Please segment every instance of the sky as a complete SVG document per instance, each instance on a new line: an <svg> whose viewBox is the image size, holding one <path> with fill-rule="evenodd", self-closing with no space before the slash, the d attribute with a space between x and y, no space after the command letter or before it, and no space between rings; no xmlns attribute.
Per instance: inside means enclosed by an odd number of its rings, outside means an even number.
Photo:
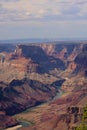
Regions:
<svg viewBox="0 0 87 130"><path fill-rule="evenodd" d="M87 36L87 0L0 0L0 40L12 39L16 39L35 38L59 38L86 38Z"/></svg>

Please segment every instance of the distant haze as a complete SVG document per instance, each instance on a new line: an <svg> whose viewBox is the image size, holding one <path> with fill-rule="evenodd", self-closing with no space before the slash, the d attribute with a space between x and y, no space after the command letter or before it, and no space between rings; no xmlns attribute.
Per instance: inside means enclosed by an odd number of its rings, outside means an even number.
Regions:
<svg viewBox="0 0 87 130"><path fill-rule="evenodd" d="M85 38L72 38L74 39L67 38L63 38L55 39L57 38L53 39L41 39L39 38L35 39L31 38L33 39L14 39L10 40L12 39L8 40L0 40L0 44L8 44L6 45L15 44L13 45L20 44L30 44L34 43L39 44L37 43L44 44L42 43L51 44L49 43L56 44L63 44L61 43L65 44L69 44L67 43L71 44L76 43L74 44L78 43L76 44L83 43L87 43L87 39Z"/></svg>

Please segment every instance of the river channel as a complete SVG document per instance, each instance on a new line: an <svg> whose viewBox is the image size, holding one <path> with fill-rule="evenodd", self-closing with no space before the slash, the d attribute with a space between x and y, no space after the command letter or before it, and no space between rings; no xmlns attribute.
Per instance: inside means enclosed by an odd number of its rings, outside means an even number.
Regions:
<svg viewBox="0 0 87 130"><path fill-rule="evenodd" d="M17 126L6 129L7 130L21 130L22 126L23 128L28 127L32 125L32 123L24 120L19 120L20 125L17 125ZM58 89L58 92L54 98L45 103L40 104L42 105L45 104L46 104L55 100L56 99L57 99L63 95L65 93L60 89ZM25 112L27 112L31 110L37 108L35 107L39 107L37 106L30 108L24 111ZM40 106L40 105L39 105L39 106Z"/></svg>

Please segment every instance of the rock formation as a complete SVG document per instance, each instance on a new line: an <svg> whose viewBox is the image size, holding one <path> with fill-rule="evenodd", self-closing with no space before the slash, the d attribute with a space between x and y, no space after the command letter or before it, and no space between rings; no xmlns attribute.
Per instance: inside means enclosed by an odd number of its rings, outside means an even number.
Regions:
<svg viewBox="0 0 87 130"><path fill-rule="evenodd" d="M10 83L8 84L0 83L0 109L1 111L5 111L7 113L5 114L11 115L22 111L26 109L27 108L38 105L49 100L50 99L55 96L57 91L58 91L57 88L52 85L50 85L44 84L38 81L31 80L25 79L21 80L14 80Z"/></svg>
<svg viewBox="0 0 87 130"><path fill-rule="evenodd" d="M37 108L36 112L32 117L32 113L29 113L23 118L28 118L32 120L33 116L34 116L35 127L33 127L37 130L48 130L52 129L53 130L57 130L62 128L62 130L66 130L70 128L74 121L79 120L78 115L72 114L71 109L78 111L79 111L78 108L70 108L70 106L80 105L84 105L86 103L87 99L87 44L79 43L81 44L73 43L47 44L43 43L43 44L18 45L16 46L14 51L7 49L7 51L5 49L7 48L1 50L1 55L5 53L5 58L3 63L2 61L2 57L1 57L0 68L0 78L3 82L0 82L0 111L4 111L6 112L7 115L0 115L3 116L3 119L8 118L10 121L10 117L7 116L8 115L13 115L33 106L40 105L40 104L50 100L51 99L58 93L58 88L59 88L67 94L59 98L52 101L47 104L44 105L47 107L42 106L41 108ZM68 114L66 111L67 106L68 108ZM5 77L7 82L5 84ZM29 114L29 118L28 115Z"/></svg>
<svg viewBox="0 0 87 130"><path fill-rule="evenodd" d="M75 59L75 63L77 64L77 67L75 71L78 73L79 72L85 76L87 76L87 45L86 43L83 47L82 51L79 53Z"/></svg>
<svg viewBox="0 0 87 130"><path fill-rule="evenodd" d="M0 130L10 127L14 126L19 124L14 118L6 115L5 112L1 111L0 112Z"/></svg>
<svg viewBox="0 0 87 130"><path fill-rule="evenodd" d="M43 49L39 46L31 45L18 45L16 48L16 50L8 56L7 60L11 62L11 65L16 66L16 67L19 66L18 62L21 63L20 67L21 65L24 71L25 67L27 70L25 71L32 73L30 72L44 73L48 72L48 71L53 69L56 68L65 69L65 65L63 61L61 59L57 58L56 58L52 56L47 55Z"/></svg>

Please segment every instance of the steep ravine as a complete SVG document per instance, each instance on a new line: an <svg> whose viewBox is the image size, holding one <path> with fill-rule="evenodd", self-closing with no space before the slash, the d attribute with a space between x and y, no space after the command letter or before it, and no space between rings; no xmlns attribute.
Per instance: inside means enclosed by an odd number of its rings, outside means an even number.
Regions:
<svg viewBox="0 0 87 130"><path fill-rule="evenodd" d="M38 105L42 103L46 102L56 96L56 93L59 93L58 89L56 85L59 84L58 86L62 86L61 85L64 81L62 78L61 80L51 83L53 84L44 84L40 82L35 80L23 79L21 80L14 80L8 84L6 84L2 82L0 82L0 109L1 111L5 111L7 115L11 115L22 111L30 107Z"/></svg>
<svg viewBox="0 0 87 130"><path fill-rule="evenodd" d="M34 106L41 105L39 104L46 103L46 104L52 101L56 98L60 97L62 95L62 91L58 89L60 88L60 86L56 86L57 84L61 85L64 81L65 80L61 80L57 81L50 85L45 85L37 81L36 81L25 79L21 80L14 80L9 84L8 85L2 82L3 83L0 83L1 86L4 86L2 87L0 87L0 98L1 96L0 103L0 111L5 111L6 113L6 115L11 115L19 113L30 108L33 109L31 108L32 106L34 110ZM19 124L19 125L26 124L27 124L26 121L21 120ZM29 125L26 126L32 125L31 124L30 122ZM15 121L14 124L15 126ZM18 124L17 125L18 127Z"/></svg>
<svg viewBox="0 0 87 130"><path fill-rule="evenodd" d="M60 129L62 124L59 124L57 119L59 119L58 115L63 110L65 111L68 105L69 106L79 104L84 104L87 100L87 67L87 45L83 44L74 44L72 43L66 44L62 43L64 44L54 44L32 45L18 45L16 49L13 51L6 53L5 56L6 56L2 64L2 60L1 59L0 68L0 79L4 82L0 82L0 110L5 111L7 115L13 115L17 113L22 113L18 115L24 119L32 120L37 124L35 124L37 128L36 130L48 130L52 129L54 126L55 129ZM60 77L66 79L63 84L60 90L60 88L59 88L61 81L59 84ZM70 94L65 97L65 95L61 96L61 89L69 93ZM26 113L28 110L31 111L30 107L31 108L38 105L34 111ZM3 112L1 112L1 117L6 116L5 120L8 117L5 115L3 115ZM10 121L10 118L8 123L11 122L12 118ZM50 127L47 129L46 126ZM24 110L26 110L25 112L24 114ZM63 117L61 117L62 121ZM32 130L31 127L29 129ZM2 124L1 121L0 124Z"/></svg>
<svg viewBox="0 0 87 130"><path fill-rule="evenodd" d="M60 85L59 87L58 85L58 93L56 93L55 97L54 97L50 100L46 102L41 104L42 105L32 107L32 108L27 109L23 112L22 113L22 114L27 112L28 111L32 111L36 109L36 108L46 104L48 104L52 102L56 99L60 98L64 93L60 88L59 90ZM27 120L20 119L18 120L19 124L20 125L16 125L16 127L11 127L5 130L11 130L11 128L17 130L19 130L20 127L20 129L21 130L21 128L25 128L23 129L28 128L29 128L33 126L32 122L27 121ZM20 112L20 114L21 114L21 113Z"/></svg>

